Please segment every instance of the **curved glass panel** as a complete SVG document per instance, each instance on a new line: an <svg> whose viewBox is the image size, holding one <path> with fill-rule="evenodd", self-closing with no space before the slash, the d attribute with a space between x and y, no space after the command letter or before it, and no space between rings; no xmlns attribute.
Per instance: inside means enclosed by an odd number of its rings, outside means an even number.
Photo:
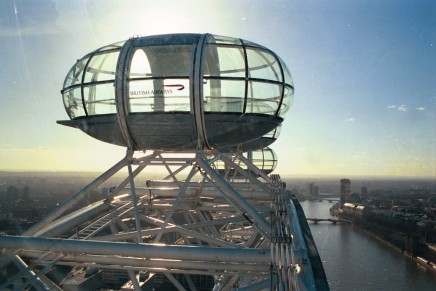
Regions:
<svg viewBox="0 0 436 291"><path fill-rule="evenodd" d="M64 85L63 88L66 89L71 86L79 84L81 84L82 80L83 71L85 66L89 59L89 57L85 57L80 60L78 60L76 64L71 68L66 77L64 81Z"/></svg>
<svg viewBox="0 0 436 291"><path fill-rule="evenodd" d="M69 116L72 119L76 117L85 116L85 112L83 106L81 95L81 89L80 87L78 88L72 89L64 91L63 94L64 105Z"/></svg>
<svg viewBox="0 0 436 291"><path fill-rule="evenodd" d="M103 48L117 49L114 51L109 51L105 53L100 53L90 54L78 61L69 72L64 82L64 89L65 91L63 95L65 107L71 119L72 118L89 115L116 113L114 81L119 52L120 51L118 47L112 45ZM81 101L84 100L85 104Z"/></svg>
<svg viewBox="0 0 436 291"><path fill-rule="evenodd" d="M275 56L268 52L261 50L248 48L247 53L249 76L251 78L257 78L271 80L279 82L282 82L282 76L280 66Z"/></svg>
<svg viewBox="0 0 436 291"><path fill-rule="evenodd" d="M204 111L229 112L236 112L262 114L274 115L279 114L284 115L289 109L290 104L289 100L284 100L283 107L279 109L279 106L282 102L283 86L286 80L292 84L292 80L286 67L282 67L282 61L270 51L263 47L253 43L244 41L246 47L244 52L243 44L240 40L231 38L221 38L211 36L208 40L204 55L203 66L204 83L203 87L204 99ZM283 97L290 98L289 94Z"/></svg>
<svg viewBox="0 0 436 291"><path fill-rule="evenodd" d="M277 116L284 117L290 109L292 104L294 94L294 89L290 87L286 86L285 85L284 94L284 95L282 103Z"/></svg>
<svg viewBox="0 0 436 291"><path fill-rule="evenodd" d="M285 78L285 83L290 85L293 86L293 80L289 70L286 64L279 58L279 60L281 64L284 74Z"/></svg>
<svg viewBox="0 0 436 291"><path fill-rule="evenodd" d="M274 138L278 139L277 138L280 136L282 128L282 124L281 124L275 129Z"/></svg>
<svg viewBox="0 0 436 291"><path fill-rule="evenodd" d="M278 108L281 98L281 90L282 86L274 83L261 82L255 81L249 81L249 86L248 88L246 112L249 113L258 113L274 115Z"/></svg>
<svg viewBox="0 0 436 291"><path fill-rule="evenodd" d="M101 54L97 54L93 56L86 69L84 81L85 83L92 82L104 81L109 80L115 80L115 75L116 67L118 59L119 51L111 52Z"/></svg>
<svg viewBox="0 0 436 291"><path fill-rule="evenodd" d="M96 51L100 52L110 50L119 48L119 49L125 44L126 40L125 40L123 41L122 41L105 46L98 49Z"/></svg>
<svg viewBox="0 0 436 291"><path fill-rule="evenodd" d="M116 113L115 91L113 83L107 83L105 84L98 84L85 86L83 90L85 104L87 111L88 115L107 114Z"/></svg>
<svg viewBox="0 0 436 291"><path fill-rule="evenodd" d="M245 91L245 80L240 80L204 79L203 83L204 105L204 112L238 112L242 114L243 110Z"/></svg>
<svg viewBox="0 0 436 291"><path fill-rule="evenodd" d="M277 164L277 158L275 152L268 147L259 150L246 152L242 154L245 158L252 162L258 169L266 173L271 173L276 168ZM246 177L239 174L235 169L230 166L226 165L222 160L218 160L213 163L214 167L218 170L221 175L227 175L233 178L241 178L245 179ZM251 172L248 167L244 164L239 164L243 169ZM255 174L254 172L250 174Z"/></svg>
<svg viewBox="0 0 436 291"><path fill-rule="evenodd" d="M245 77L245 63L244 52L242 47L228 47L222 46L208 45L206 49L206 57L204 61L205 63L204 75L216 76L229 77Z"/></svg>
<svg viewBox="0 0 436 291"><path fill-rule="evenodd" d="M265 148L263 149L247 153L248 156L252 163L262 170L272 172L276 167L277 163L277 159L275 154L273 150L269 148Z"/></svg>

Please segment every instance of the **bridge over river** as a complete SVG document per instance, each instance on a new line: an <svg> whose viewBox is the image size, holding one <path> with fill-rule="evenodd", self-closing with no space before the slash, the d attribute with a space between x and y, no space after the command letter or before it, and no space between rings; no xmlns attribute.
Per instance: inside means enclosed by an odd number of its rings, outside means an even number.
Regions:
<svg viewBox="0 0 436 291"><path fill-rule="evenodd" d="M338 194L319 194L321 195L311 196L312 197L308 196L307 195L307 199L311 201L320 201L318 202L327 201L331 203L336 202L337 202L341 199L340 198Z"/></svg>
<svg viewBox="0 0 436 291"><path fill-rule="evenodd" d="M342 219L324 218L306 218L307 220L313 222L315 224L317 224L319 222L330 222L334 224L341 223L351 223L351 221Z"/></svg>

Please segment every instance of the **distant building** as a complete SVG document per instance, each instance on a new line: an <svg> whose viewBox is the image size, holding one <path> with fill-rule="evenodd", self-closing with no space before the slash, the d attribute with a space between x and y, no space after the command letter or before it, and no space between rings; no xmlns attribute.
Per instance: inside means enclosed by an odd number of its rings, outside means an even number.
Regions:
<svg viewBox="0 0 436 291"><path fill-rule="evenodd" d="M350 196L351 192L351 181L348 179L341 179L340 182L341 191L340 194L340 204L341 210L346 201L346 197Z"/></svg>
<svg viewBox="0 0 436 291"><path fill-rule="evenodd" d="M350 203L346 202L343 206L343 212L348 216L357 217L361 217L363 214L365 207L365 206L357 204Z"/></svg>
<svg viewBox="0 0 436 291"><path fill-rule="evenodd" d="M313 182L309 184L309 197L312 198L313 198L319 195L319 189L317 185L316 186L314 182Z"/></svg>
<svg viewBox="0 0 436 291"><path fill-rule="evenodd" d="M25 201L29 200L30 191L28 186L27 185L23 188L22 195L22 199L27 200Z"/></svg>
<svg viewBox="0 0 436 291"><path fill-rule="evenodd" d="M367 199L368 199L368 192L367 187L362 187L361 190L360 197L360 201L363 202Z"/></svg>
<svg viewBox="0 0 436 291"><path fill-rule="evenodd" d="M313 198L314 194L314 184L313 182L309 184L309 197L312 198Z"/></svg>
<svg viewBox="0 0 436 291"><path fill-rule="evenodd" d="M7 188L7 192L6 197L7 201L14 201L18 199L19 197L18 198L19 193L19 189L15 186L12 185Z"/></svg>

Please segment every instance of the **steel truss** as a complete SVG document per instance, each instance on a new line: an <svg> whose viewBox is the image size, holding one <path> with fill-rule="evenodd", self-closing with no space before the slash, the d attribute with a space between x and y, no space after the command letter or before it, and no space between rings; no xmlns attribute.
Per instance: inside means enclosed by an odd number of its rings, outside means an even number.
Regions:
<svg viewBox="0 0 436 291"><path fill-rule="evenodd" d="M194 154L181 154L176 156L157 151L140 157L134 157L132 151L128 151L123 159L76 194L72 196L42 220L20 236L0 236L2 255L0 270L10 278L1 284L0 289L27 290L31 285L38 290L62 290L62 282L49 279L49 272L58 266L71 266L70 278L80 270L95 268L127 271L132 290L140 290L159 276L163 277L179 290L203 290L193 280L194 276L203 275L212 280L212 290L312 290L314 286L312 270L307 255L307 251L291 196L278 175L267 176L245 157L238 153L226 154L215 151L198 151ZM128 176L109 193L107 198L77 210L73 210L77 203L123 168L127 168ZM148 180L145 187L137 187L138 176L145 168L157 167L166 171L160 180Z"/></svg>

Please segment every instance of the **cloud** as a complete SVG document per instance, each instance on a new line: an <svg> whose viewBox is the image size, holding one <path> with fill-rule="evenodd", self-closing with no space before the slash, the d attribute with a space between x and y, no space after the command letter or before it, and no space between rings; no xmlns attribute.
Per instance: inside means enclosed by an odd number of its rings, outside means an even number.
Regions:
<svg viewBox="0 0 436 291"><path fill-rule="evenodd" d="M400 111L404 112L408 111L407 106L403 104L399 106L398 109Z"/></svg>
<svg viewBox="0 0 436 291"><path fill-rule="evenodd" d="M398 109L398 111L405 112L409 111L408 110L408 109L407 105L403 104L402 104L398 106L396 105L388 105L386 108L390 110L391 109ZM418 107L414 109L417 111L421 111L420 112L426 111L426 108L421 106L422 107Z"/></svg>
<svg viewBox="0 0 436 291"><path fill-rule="evenodd" d="M344 121L349 122L353 122L356 120L352 117L350 118L348 118Z"/></svg>

